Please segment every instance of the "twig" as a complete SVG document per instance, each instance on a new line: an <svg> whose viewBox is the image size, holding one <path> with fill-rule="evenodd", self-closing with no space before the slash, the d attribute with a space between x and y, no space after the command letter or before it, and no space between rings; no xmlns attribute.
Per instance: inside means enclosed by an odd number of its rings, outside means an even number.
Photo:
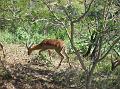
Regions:
<svg viewBox="0 0 120 89"><path fill-rule="evenodd" d="M117 39L116 37L116 41L115 39L112 44L108 50L98 61L100 61L105 58L114 46L120 39L120 37L118 37Z"/></svg>
<svg viewBox="0 0 120 89"><path fill-rule="evenodd" d="M86 11L82 16L78 17L79 18L71 22L74 23L79 22L79 21L85 17L85 16L89 11L92 4L95 0L92 0L89 5L87 10Z"/></svg>

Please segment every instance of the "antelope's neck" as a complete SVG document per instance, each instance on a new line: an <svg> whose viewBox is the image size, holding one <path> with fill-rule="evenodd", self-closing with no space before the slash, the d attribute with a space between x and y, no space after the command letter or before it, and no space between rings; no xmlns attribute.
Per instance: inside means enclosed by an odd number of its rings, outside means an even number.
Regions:
<svg viewBox="0 0 120 89"><path fill-rule="evenodd" d="M41 49L41 46L39 45L35 45L31 47L31 50L37 50Z"/></svg>

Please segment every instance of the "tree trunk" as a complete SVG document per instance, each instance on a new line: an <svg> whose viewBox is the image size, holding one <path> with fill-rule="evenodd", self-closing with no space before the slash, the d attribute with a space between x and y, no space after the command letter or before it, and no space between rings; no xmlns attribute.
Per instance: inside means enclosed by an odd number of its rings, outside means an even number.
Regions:
<svg viewBox="0 0 120 89"><path fill-rule="evenodd" d="M85 80L86 84L85 85L86 89L94 89L91 87L92 77L93 73L95 68L97 64L97 61L95 64L94 62L90 70L91 71L86 72L86 82Z"/></svg>

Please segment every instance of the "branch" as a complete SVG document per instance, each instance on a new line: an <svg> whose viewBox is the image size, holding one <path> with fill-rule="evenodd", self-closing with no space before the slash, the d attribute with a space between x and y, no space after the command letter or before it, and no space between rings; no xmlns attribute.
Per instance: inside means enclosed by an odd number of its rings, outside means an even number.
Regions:
<svg viewBox="0 0 120 89"><path fill-rule="evenodd" d="M74 32L74 23L70 22L71 30L71 36L70 41L71 45L75 52L75 54L76 54L81 65L81 66L84 70L85 71L87 72L86 66L84 65L83 58L80 53L77 49L74 44L74 36L73 38Z"/></svg>
<svg viewBox="0 0 120 89"><path fill-rule="evenodd" d="M71 22L74 23L79 22L79 21L85 17L85 16L89 11L91 6L94 1L95 0L92 0L89 5L88 8L84 14L77 19Z"/></svg>
<svg viewBox="0 0 120 89"><path fill-rule="evenodd" d="M95 42L97 34L94 32L93 32L91 36L90 42L86 53L82 56L85 57L89 55L93 46L94 43L95 45Z"/></svg>
<svg viewBox="0 0 120 89"><path fill-rule="evenodd" d="M118 56L120 57L120 54L116 51L117 50L113 48L113 50L117 55ZM108 43L110 46L112 45L108 42Z"/></svg>
<svg viewBox="0 0 120 89"><path fill-rule="evenodd" d="M97 61L100 61L106 57L111 50L116 44L120 39L120 37L118 37L117 39L116 37L116 41L115 39L112 44L108 50L103 56L104 57L102 57Z"/></svg>
<svg viewBox="0 0 120 89"><path fill-rule="evenodd" d="M54 13L50 8L47 3L43 0L42 0L43 4L45 4L52 15L59 21L60 21Z"/></svg>
<svg viewBox="0 0 120 89"><path fill-rule="evenodd" d="M66 9L64 7L63 10L67 17L69 21L72 21L72 19L69 15Z"/></svg>
<svg viewBox="0 0 120 89"><path fill-rule="evenodd" d="M70 36L70 35L66 27L62 21L58 18L50 8L46 2L43 1L45 0L42 0L43 4L45 4L50 12L55 18L55 19L61 23L61 24L65 29L67 33L68 38L71 39ZM66 11L66 13L67 13L67 12Z"/></svg>

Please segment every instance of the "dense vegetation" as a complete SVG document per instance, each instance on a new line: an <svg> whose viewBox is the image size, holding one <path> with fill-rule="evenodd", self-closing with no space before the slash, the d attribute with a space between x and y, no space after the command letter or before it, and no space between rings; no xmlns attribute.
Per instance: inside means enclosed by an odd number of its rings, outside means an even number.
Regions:
<svg viewBox="0 0 120 89"><path fill-rule="evenodd" d="M0 42L8 44L10 43L15 44L22 44L34 42L32 43L38 43L47 38L61 39L65 41L67 47L68 53L71 58L72 61L77 61L73 59L75 57L77 58L80 66L81 66L82 70L80 69L74 69L68 72L69 71L61 71L63 74L60 76L56 74L56 77L53 77L54 81L62 83L61 81L65 84L70 87L75 86L75 88L74 89L80 88L79 89L115 89L119 89L120 87L120 67L116 68L115 70L111 71L111 60L120 60L120 1L118 0L1 0L0 7ZM64 80L61 80L61 78L67 76L65 75L66 73L69 77ZM72 76L72 80L70 82L70 80ZM69 82L71 83L73 84L69 84Z"/></svg>

